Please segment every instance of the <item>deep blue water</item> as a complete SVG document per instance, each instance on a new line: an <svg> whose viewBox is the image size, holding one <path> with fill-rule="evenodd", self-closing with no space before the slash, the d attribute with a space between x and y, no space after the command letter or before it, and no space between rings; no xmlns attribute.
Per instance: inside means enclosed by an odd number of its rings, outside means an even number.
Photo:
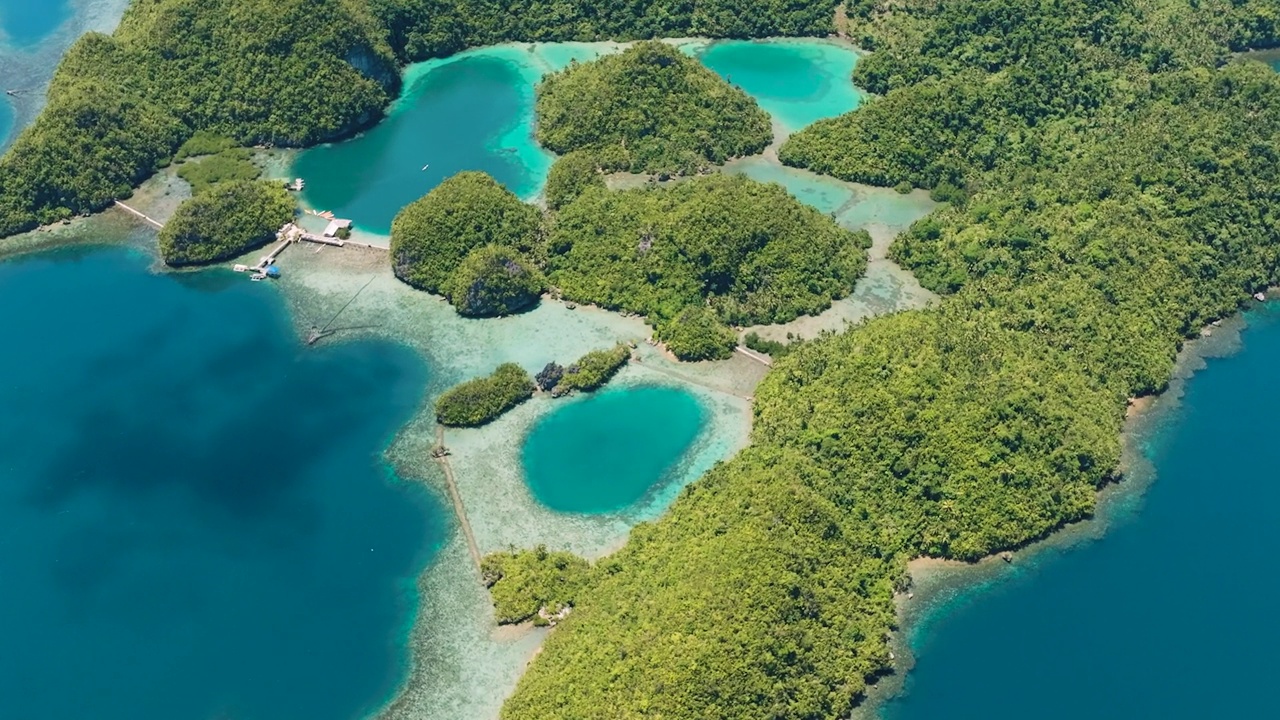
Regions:
<svg viewBox="0 0 1280 720"><path fill-rule="evenodd" d="M1251 314L1240 354L1213 360L1189 381L1181 408L1158 425L1145 446L1158 474L1136 510L1122 516L1101 540L1041 554L1013 577L946 609L914 639L918 664L908 678L908 695L884 708L883 717L901 720L948 718L1239 718L1275 716L1273 684L1280 666L1275 649L1280 645L1280 580L1273 571L1280 543L1280 312L1268 306Z"/></svg>
<svg viewBox="0 0 1280 720"><path fill-rule="evenodd" d="M0 517L0 718L135 720L229 717L246 720L347 719L380 705L404 677L404 635L415 609L413 581L444 537L445 509L414 485L398 481L382 463L381 452L423 397L427 371L416 355L399 345L367 341L311 349L301 346L273 289L224 271L174 276L149 274L146 255L117 248L71 249L0 263Z"/></svg>
<svg viewBox="0 0 1280 720"><path fill-rule="evenodd" d="M70 16L69 0L0 0L0 25L10 44L21 47L31 45L41 41Z"/></svg>
<svg viewBox="0 0 1280 720"><path fill-rule="evenodd" d="M690 448L704 426L706 415L697 398L684 389L653 386L606 390L566 403L536 423L524 441L522 461L527 481L535 497L546 506L563 512L600 513L620 511L644 497L651 489L664 480Z"/></svg>

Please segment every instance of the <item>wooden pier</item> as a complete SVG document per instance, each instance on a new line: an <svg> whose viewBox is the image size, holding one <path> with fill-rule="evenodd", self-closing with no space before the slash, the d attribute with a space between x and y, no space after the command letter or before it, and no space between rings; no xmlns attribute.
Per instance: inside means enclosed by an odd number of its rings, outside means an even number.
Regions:
<svg viewBox="0 0 1280 720"><path fill-rule="evenodd" d="M772 367L772 361L767 357L752 351L749 349L741 345L735 346L735 351L744 355L747 357L768 367Z"/></svg>
<svg viewBox="0 0 1280 720"><path fill-rule="evenodd" d="M472 558L478 571L482 570L482 556L472 530L448 457L448 452L444 445L444 425L437 425L437 442L436 449L432 454L433 458L440 464L445 476L447 488Z"/></svg>
<svg viewBox="0 0 1280 720"><path fill-rule="evenodd" d="M164 224L127 205L117 199L114 204L119 207L136 216L158 229L163 229Z"/></svg>

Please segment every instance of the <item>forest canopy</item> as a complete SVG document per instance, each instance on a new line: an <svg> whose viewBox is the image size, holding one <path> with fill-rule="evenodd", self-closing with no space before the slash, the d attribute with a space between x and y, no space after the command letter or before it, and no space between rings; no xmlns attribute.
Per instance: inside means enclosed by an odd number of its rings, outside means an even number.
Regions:
<svg viewBox="0 0 1280 720"><path fill-rule="evenodd" d="M1097 489L1119 473L1120 435L1128 398L1164 388L1180 345L1206 323L1237 310L1254 291L1280 283L1280 163L1280 77L1260 63L1229 60L1231 50L1276 45L1274 3L1231 0L1188 2L984 0L876 2L853 0L846 5L849 34L876 53L858 64L857 80L880 95L849 115L815 124L790 139L780 154L785 161L837 176L889 186L908 181L952 201L896 241L891 255L944 297L930 308L872 319L840 334L792 346L756 390L752 446L687 488L663 518L635 530L626 548L603 560L575 598L574 616L552 635L504 708L504 720L616 717L845 718L873 678L893 666L886 640L894 625L893 594L906 588L906 561L922 555L970 560L1027 543L1094 512Z"/></svg>
<svg viewBox="0 0 1280 720"><path fill-rule="evenodd" d="M583 64L574 64L563 71L546 77L538 87L536 133L540 144L557 153L588 150L605 169L640 173L667 172L695 173L709 165L722 163L732 157L758 154L772 141L771 120L754 100L691 57L660 41L640 42L621 53Z"/></svg>
<svg viewBox="0 0 1280 720"><path fill-rule="evenodd" d="M450 277L472 251L490 245L502 246L526 254L536 250L540 232L541 216L536 208L523 202L484 172L462 172L443 181L425 196L402 209L393 220L390 245L393 270L398 278L416 288L443 295Z"/></svg>
<svg viewBox="0 0 1280 720"><path fill-rule="evenodd" d="M159 234L159 247L164 263L173 266L204 264L237 257L272 240L278 230L294 217L294 203L285 190L276 183L242 180L217 185L183 202Z"/></svg>
<svg viewBox="0 0 1280 720"><path fill-rule="evenodd" d="M567 299L645 314L659 328L689 305L710 304L724 323L743 325L786 322L804 314L817 314L829 307L832 300L848 295L865 269L870 236L841 229L831 218L795 200L780 185L760 183L741 176L717 174L669 186L614 192L590 188L556 215L548 240L548 270L550 281Z"/></svg>
<svg viewBox="0 0 1280 720"><path fill-rule="evenodd" d="M468 0L448 3L426 0L134 0L113 34L87 33L63 57L49 88L46 110L16 140L0 160L0 238L81 213L101 210L166 164L185 141L199 133L228 138L238 145L302 146L347 136L377 121L400 87L399 65L412 61L448 55L469 47L510 41L625 40L658 37L755 37L826 34L831 31L833 0L696 0L692 2L649 0L624 5L598 0L567 4L528 0L500 4Z"/></svg>
<svg viewBox="0 0 1280 720"><path fill-rule="evenodd" d="M476 317L502 316L523 310L536 303L546 286L546 281L540 270L516 250L499 245L487 245L472 251L448 277L443 292L461 315Z"/></svg>

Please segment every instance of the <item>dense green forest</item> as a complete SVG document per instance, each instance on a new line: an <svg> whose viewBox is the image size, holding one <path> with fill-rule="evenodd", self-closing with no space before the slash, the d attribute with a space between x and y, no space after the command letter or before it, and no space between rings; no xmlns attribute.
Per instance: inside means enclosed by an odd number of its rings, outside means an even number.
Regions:
<svg viewBox="0 0 1280 720"><path fill-rule="evenodd" d="M1231 50L1276 45L1276 3L1241 0L1063 0L904 0L892 3L850 0L848 33L876 53L859 63L856 78L879 95L848 116L815 124L787 142L783 160L847 178L892 185L906 180L952 202L897 240L891 254L945 298L932 308L868 320L847 332L790 347L756 391L753 446L687 488L663 519L637 528L625 548L604 560L574 596L575 612L553 633L502 712L508 720L652 717L836 719L846 717L870 680L890 667L886 637L894 624L892 594L906 585L906 561L922 555L968 559L1019 546L1093 513L1098 486L1116 478L1127 398L1164 388L1180 343L1206 322L1238 310L1251 293L1280 281L1280 78L1260 64L1232 59Z"/></svg>
<svg viewBox="0 0 1280 720"><path fill-rule="evenodd" d="M573 64L563 71L546 77L537 89L537 137L541 145L559 154L588 150L604 169L642 173L659 172L693 174L727 159L760 153L772 140L771 120L752 98L676 48L651 40L585 64Z"/></svg>
<svg viewBox="0 0 1280 720"><path fill-rule="evenodd" d="M530 550L490 553L482 559L482 573L485 584L489 587L495 608L496 619L499 624L511 624L532 620L535 625L544 626L550 623L547 616L553 616L572 606L577 592L587 582L591 569L587 562L568 552L549 552L544 545Z"/></svg>
<svg viewBox="0 0 1280 720"><path fill-rule="evenodd" d="M402 209L393 220L390 245L392 264L396 276L411 286L431 292L445 294L446 287L469 286L474 267L463 269L464 276L451 280L452 275L473 251L491 245L508 248L518 253L532 254L538 251L542 217L536 208L521 201L487 174L479 172L462 172L449 178L431 190L427 195ZM537 277L526 277L529 285L537 285Z"/></svg>
<svg viewBox="0 0 1280 720"><path fill-rule="evenodd" d="M503 414L531 397L535 386L528 373L515 363L503 363L491 375L464 382L448 390L437 400L435 408L438 421L445 426L469 427L483 425L496 419Z"/></svg>
<svg viewBox="0 0 1280 720"><path fill-rule="evenodd" d="M591 351L566 368L562 377L556 387L568 390L587 392L597 389L605 384L627 363L631 356L630 347L620 344L611 349Z"/></svg>
<svg viewBox="0 0 1280 720"><path fill-rule="evenodd" d="M196 265L234 258L275 238L275 233L294 217L294 202L285 190L276 183L242 180L218 184L183 202L159 234L159 246L162 259L170 266Z"/></svg>
<svg viewBox="0 0 1280 720"><path fill-rule="evenodd" d="M560 156L550 168L544 193L547 205L552 210L557 210L563 207L583 193L587 188L592 187L603 189L605 185L600 164L594 154L586 151L574 151Z"/></svg>
<svg viewBox="0 0 1280 720"><path fill-rule="evenodd" d="M795 200L780 185L760 183L740 176L716 174L669 186L614 192L590 187L556 214L548 239L548 275L565 298L645 314L660 332L690 305L710 305L723 323L743 325L788 321L802 314L816 314L828 308L832 300L848 295L865 269L869 235L843 230L829 217Z"/></svg>
<svg viewBox="0 0 1280 720"><path fill-rule="evenodd" d="M546 286L546 280L538 268L513 248L496 245L486 245L470 252L447 278L443 292L461 315L480 317L502 316L525 309L536 303Z"/></svg>
<svg viewBox="0 0 1280 720"><path fill-rule="evenodd" d="M479 0L133 0L114 34L88 33L71 47L54 75L45 112L17 138L0 161L0 238L109 205L169 161L184 141L198 133L229 138L240 144L306 145L347 135L376 122L399 88L398 64L450 54L464 48L506 41L592 40L690 36L737 37L826 34L832 27L832 0L693 0L645 0L621 5L600 0L567 4L536 0L501 3Z"/></svg>

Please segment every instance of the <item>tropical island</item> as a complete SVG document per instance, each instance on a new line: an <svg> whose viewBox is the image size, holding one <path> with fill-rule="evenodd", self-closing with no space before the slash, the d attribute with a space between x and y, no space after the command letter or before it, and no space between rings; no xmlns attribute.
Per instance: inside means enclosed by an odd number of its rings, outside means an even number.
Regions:
<svg viewBox="0 0 1280 720"><path fill-rule="evenodd" d="M543 80L537 94L537 138L544 147L561 154L577 151L589 151L603 169L647 173L694 173L734 157L757 154L772 141L770 119L751 98L693 59L667 44L651 41L638 43L621 53L586 64L576 64Z"/></svg>
<svg viewBox="0 0 1280 720"><path fill-rule="evenodd" d="M895 668L887 639L896 626L894 595L909 588L908 561L921 557L973 560L1023 546L1094 513L1099 488L1120 478L1120 429L1130 400L1164 389L1181 343L1280 280L1276 157L1280 157L1280 77L1233 54L1280 44L1274 6L1262 0L1037 2L989 0L830 3L576 5L562 13L539 1L497 8L403 0L231 1L199 8L174 0L133 4L114 36L88 35L67 54L50 90L48 108L0 160L0 235L104 208L170 160L197 132L214 133L240 144L307 145L349 134L378 120L397 87L401 63L504 40L844 34L869 52L853 79L875 96L853 113L813 125L787 140L778 154L785 163L872 185L925 187L947 204L894 242L890 255L943 298L935 306L872 319L844 332L787 348L755 393L752 445L687 488L659 520L637 526L626 546L591 565L537 549L492 557L485 567L503 621L520 622L546 609L562 618L502 711L508 720L599 716L844 718L877 678ZM815 313L848 292L865 269L867 239L792 199L779 187L718 175L642 190L610 191L602 182L609 142L566 144L544 217L483 176L463 177L406 209L391 242L396 275L477 315L515 313L552 285L567 298L647 315L673 350L690 358L721 358L732 340L728 327ZM518 403L538 384L524 369L503 366L495 376L441 400L439 417L473 425ZM207 261L252 245L279 210L263 190L252 222L236 223L237 234L192 241L175 217L169 257ZM214 183L180 212L194 218L217 209L218 192L259 194L250 180ZM460 214L479 219L432 238L443 220ZM341 104L308 102L318 89L343 96Z"/></svg>

